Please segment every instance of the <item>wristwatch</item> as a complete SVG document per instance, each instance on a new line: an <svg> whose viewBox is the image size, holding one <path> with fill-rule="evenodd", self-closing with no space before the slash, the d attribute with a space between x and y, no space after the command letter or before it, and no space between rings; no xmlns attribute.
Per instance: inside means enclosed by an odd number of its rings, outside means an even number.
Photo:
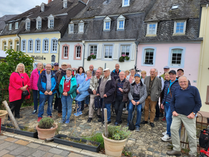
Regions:
<svg viewBox="0 0 209 157"><path fill-rule="evenodd" d="M195 116L197 114L193 112L192 112Z"/></svg>

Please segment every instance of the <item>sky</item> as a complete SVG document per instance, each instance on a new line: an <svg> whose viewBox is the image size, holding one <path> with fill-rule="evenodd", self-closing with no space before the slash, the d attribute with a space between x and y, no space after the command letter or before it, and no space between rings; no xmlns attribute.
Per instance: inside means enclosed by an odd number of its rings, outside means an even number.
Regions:
<svg viewBox="0 0 209 157"><path fill-rule="evenodd" d="M0 0L0 17L5 16L3 15L8 15L19 14L24 12L38 5L41 5L42 2L46 3L47 5L48 1L49 0Z"/></svg>

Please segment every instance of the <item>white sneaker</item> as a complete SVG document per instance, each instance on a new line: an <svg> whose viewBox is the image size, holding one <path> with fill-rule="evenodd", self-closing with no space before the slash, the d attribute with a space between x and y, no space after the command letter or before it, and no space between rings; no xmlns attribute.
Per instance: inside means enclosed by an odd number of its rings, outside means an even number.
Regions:
<svg viewBox="0 0 209 157"><path fill-rule="evenodd" d="M162 141L166 142L171 141L171 137L168 136L170 135L165 134L167 135L163 135L165 136L161 138L162 140Z"/></svg>
<svg viewBox="0 0 209 157"><path fill-rule="evenodd" d="M161 134L165 136L167 133L167 131L166 131Z"/></svg>

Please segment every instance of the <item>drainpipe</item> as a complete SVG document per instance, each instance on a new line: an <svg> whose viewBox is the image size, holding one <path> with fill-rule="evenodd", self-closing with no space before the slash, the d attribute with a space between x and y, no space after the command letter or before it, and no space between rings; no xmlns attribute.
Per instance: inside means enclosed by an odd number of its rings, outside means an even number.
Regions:
<svg viewBox="0 0 209 157"><path fill-rule="evenodd" d="M60 65L59 61L61 60L59 60L60 56L60 39L58 39L58 64Z"/></svg>
<svg viewBox="0 0 209 157"><path fill-rule="evenodd" d="M140 72L140 70L137 70L137 61L138 53L138 49L139 41L136 40L135 42L136 46L136 54L135 63L135 67L134 67L136 71L136 72Z"/></svg>
<svg viewBox="0 0 209 157"><path fill-rule="evenodd" d="M82 44L83 42L83 48L84 46L83 51L83 68L84 66L85 54L85 41L83 39Z"/></svg>
<svg viewBox="0 0 209 157"><path fill-rule="evenodd" d="M19 37L19 52L21 49L21 36L20 38L19 34L16 35Z"/></svg>

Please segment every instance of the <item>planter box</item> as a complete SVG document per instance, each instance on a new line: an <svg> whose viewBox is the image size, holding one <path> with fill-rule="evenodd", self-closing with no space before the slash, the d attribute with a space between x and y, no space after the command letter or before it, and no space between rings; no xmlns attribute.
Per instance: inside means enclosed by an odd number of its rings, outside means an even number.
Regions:
<svg viewBox="0 0 209 157"><path fill-rule="evenodd" d="M15 129L13 128L8 128L5 126L9 126L9 127L13 125L5 125L5 124L1 126L1 130L4 131L14 133L15 131Z"/></svg>
<svg viewBox="0 0 209 157"><path fill-rule="evenodd" d="M68 141L60 138L64 137L65 138L69 136L59 134L55 136L54 138L54 142L57 143L69 146L71 146L82 149L94 152L99 152L100 147L100 143L96 142L90 141L91 143L96 145L98 146L92 146L81 143L75 143L77 142ZM68 137L70 138L77 141L87 142L88 141L80 138Z"/></svg>

